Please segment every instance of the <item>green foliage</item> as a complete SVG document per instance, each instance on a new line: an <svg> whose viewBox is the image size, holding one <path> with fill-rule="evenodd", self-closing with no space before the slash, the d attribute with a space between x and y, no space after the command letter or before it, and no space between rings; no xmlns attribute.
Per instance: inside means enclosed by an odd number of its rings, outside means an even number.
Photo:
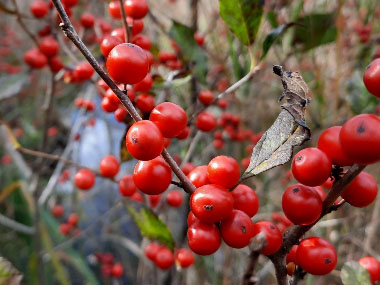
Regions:
<svg viewBox="0 0 380 285"><path fill-rule="evenodd" d="M172 250L174 250L174 241L171 233L169 228L165 224L165 223L160 220L157 215L148 209L143 208L138 212L131 206L126 206L127 211L130 213L134 221L139 228L142 235L152 240L156 240L162 243Z"/></svg>
<svg viewBox="0 0 380 285"><path fill-rule="evenodd" d="M294 36L291 44L301 51L307 51L311 49L315 48L328 43L334 42L337 36L337 29L335 25L335 14L333 13L320 14L314 13L316 14L311 14L295 19L295 21L298 25L294 28Z"/></svg>
<svg viewBox="0 0 380 285"><path fill-rule="evenodd" d="M237 0L233 1L229 0L220 0L220 14L227 26L243 44L250 45L255 41L257 33L258 32L263 14L263 8L266 1L260 0Z"/></svg>
<svg viewBox="0 0 380 285"><path fill-rule="evenodd" d="M260 60L263 60L266 56L270 48L276 41L280 39L287 29L292 26L296 24L294 23L289 23L279 26L271 31L266 37L263 44L262 50L262 54L260 58Z"/></svg>
<svg viewBox="0 0 380 285"><path fill-rule="evenodd" d="M344 285L354 285L358 284L363 285L368 285L372 284L370 280L370 276L367 270L358 263L359 262L353 261L347 261L343 266L341 272L341 278Z"/></svg>
<svg viewBox="0 0 380 285"><path fill-rule="evenodd" d="M174 21L169 33L176 43L180 46L181 50L181 55L185 63L194 66L195 75L199 78L198 79L204 83L206 82L207 68L207 58L203 50L199 47L194 38L194 32L191 28L179 23Z"/></svg>

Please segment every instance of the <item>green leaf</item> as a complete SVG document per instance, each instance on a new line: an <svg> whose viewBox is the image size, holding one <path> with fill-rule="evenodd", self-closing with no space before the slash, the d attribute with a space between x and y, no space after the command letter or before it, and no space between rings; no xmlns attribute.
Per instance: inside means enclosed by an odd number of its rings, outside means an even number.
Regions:
<svg viewBox="0 0 380 285"><path fill-rule="evenodd" d="M280 39L287 29L292 26L296 24L292 22L280 26L272 30L266 37L263 44L263 49L262 54L260 58L260 60L263 60L267 54L270 48L276 41L276 40Z"/></svg>
<svg viewBox="0 0 380 285"><path fill-rule="evenodd" d="M29 75L26 73L17 73L19 74L1 76L0 79L0 100L2 100L13 96L17 94L28 81L29 83Z"/></svg>
<svg viewBox="0 0 380 285"><path fill-rule="evenodd" d="M299 1L292 10L291 12L290 19L292 21L293 21L299 17L299 15L303 8L304 4L304 0L299 0Z"/></svg>
<svg viewBox="0 0 380 285"><path fill-rule="evenodd" d="M277 17L274 11L269 11L266 16L267 21L269 22L272 27L273 28L277 28L279 25L277 21Z"/></svg>
<svg viewBox="0 0 380 285"><path fill-rule="evenodd" d="M368 271L357 262L355 261L347 261L343 266L341 272L341 278L344 285L358 285L356 284L365 285L372 285L371 281L370 276Z"/></svg>
<svg viewBox="0 0 380 285"><path fill-rule="evenodd" d="M263 14L263 9L265 2L264 0L219 0L220 8L220 14L227 26L243 44L250 45L254 42L255 39L260 26L261 21Z"/></svg>
<svg viewBox="0 0 380 285"><path fill-rule="evenodd" d="M148 209L142 207L138 213L132 206L126 206L127 211L129 212L137 226L138 226L140 230L142 235L152 240L156 240L162 243L172 250L174 250L174 240L171 233L169 229L165 224L165 223L160 220L157 215Z"/></svg>
<svg viewBox="0 0 380 285"><path fill-rule="evenodd" d="M12 264L6 259L2 257L0 257L0 284L9 284L16 285L21 284L21 279L22 281L23 276L18 270L14 268Z"/></svg>
<svg viewBox="0 0 380 285"><path fill-rule="evenodd" d="M174 21L169 33L175 42L180 46L181 50L181 55L184 62L193 66L196 76L204 83L206 82L207 68L207 58L204 51L199 47L194 38L194 34L193 30L189 27Z"/></svg>
<svg viewBox="0 0 380 285"><path fill-rule="evenodd" d="M306 51L317 47L326 44L333 42L337 36L337 29L335 25L335 13L328 13L326 14L310 14L299 18L294 21L298 24L295 28L293 40L291 44L302 51Z"/></svg>
<svg viewBox="0 0 380 285"><path fill-rule="evenodd" d="M244 76L247 72L246 73L239 61L239 55L237 51L235 49L233 43L234 45L234 39L229 33L227 39L228 40L229 48L229 54L232 61L232 64L234 73L236 80L238 80Z"/></svg>

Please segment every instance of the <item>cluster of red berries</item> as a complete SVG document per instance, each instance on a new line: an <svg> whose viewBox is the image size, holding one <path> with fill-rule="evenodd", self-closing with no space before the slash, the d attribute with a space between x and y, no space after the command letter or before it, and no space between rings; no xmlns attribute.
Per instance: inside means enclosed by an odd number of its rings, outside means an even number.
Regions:
<svg viewBox="0 0 380 285"><path fill-rule="evenodd" d="M78 108L82 108L88 111L94 111L96 107L94 102L91 100L85 99L80 97L75 100L75 106Z"/></svg>
<svg viewBox="0 0 380 285"><path fill-rule="evenodd" d="M236 160L230 157L224 156L217 156L207 165L195 167L187 175L189 179L197 188L190 198L190 206L191 210L188 216L188 230L187 234L189 247L196 253L202 255L208 255L213 253L220 247L221 239L228 245L234 248L242 248L248 245L251 238L258 233L257 228L259 224L253 224L251 217L257 213L259 205L258 199L256 193L249 187L245 185L238 185L240 174L240 169ZM227 189L234 188L231 192Z"/></svg>
<svg viewBox="0 0 380 285"><path fill-rule="evenodd" d="M186 248L176 249L174 255L171 250L164 245L160 245L156 243L151 243L146 246L145 250L145 254L148 259L154 262L156 266L163 270L166 270L173 266L175 261L179 267L184 268L190 267L194 262L194 256L192 252Z"/></svg>
<svg viewBox="0 0 380 285"><path fill-rule="evenodd" d="M76 228L78 224L79 220L79 217L77 213L72 213L67 217L66 222L60 224L59 226L59 230L62 235L67 236L71 234L77 235L81 234L79 228ZM54 205L51 209L51 212L54 217L58 219L62 218L64 214L64 207L61 205L56 204L58 205Z"/></svg>
<svg viewBox="0 0 380 285"><path fill-rule="evenodd" d="M114 255L111 253L105 253L97 252L94 254L101 267L101 272L102 276L108 278L112 277L115 278L119 278L123 276L124 270L123 265L119 262L114 262Z"/></svg>

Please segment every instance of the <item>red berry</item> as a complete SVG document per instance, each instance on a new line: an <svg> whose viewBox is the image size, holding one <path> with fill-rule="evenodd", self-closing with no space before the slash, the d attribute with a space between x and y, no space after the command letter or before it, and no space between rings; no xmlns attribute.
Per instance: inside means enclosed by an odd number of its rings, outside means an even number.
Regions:
<svg viewBox="0 0 380 285"><path fill-rule="evenodd" d="M121 195L126 196L132 196L136 191L136 187L132 175L124 175L119 182L119 191Z"/></svg>
<svg viewBox="0 0 380 285"><path fill-rule="evenodd" d="M364 165L374 163L380 160L380 118L374 115L368 114L362 114L354 117L347 121L343 126L340 133L340 141L343 151L349 159L353 160L356 163Z"/></svg>
<svg viewBox="0 0 380 285"><path fill-rule="evenodd" d="M318 186L324 183L330 175L332 168L332 164L331 160L324 152L317 148L305 148L296 154L293 159L292 166L292 171L293 175L297 181L305 185L310 186Z"/></svg>
<svg viewBox="0 0 380 285"><path fill-rule="evenodd" d="M67 235L71 232L72 228L73 227L69 224L60 224L59 226L59 230L61 234L66 236Z"/></svg>
<svg viewBox="0 0 380 285"><path fill-rule="evenodd" d="M80 18L80 23L81 23L83 27L87 28L91 28L93 27L95 23L95 19L94 15L88 12L84 12Z"/></svg>
<svg viewBox="0 0 380 285"><path fill-rule="evenodd" d="M145 249L145 254L147 258L153 261L155 260L157 253L161 246L156 243L151 243L147 245Z"/></svg>
<svg viewBox="0 0 380 285"><path fill-rule="evenodd" d="M233 198L231 193L225 188L221 186L214 184L210 184L197 188L191 196L190 201L190 206L191 210L197 218L203 222L209 223L213 223L218 222L230 216L233 209Z"/></svg>
<svg viewBox="0 0 380 285"><path fill-rule="evenodd" d="M39 69L44 67L47 63L47 58L39 49L35 48L28 50L24 55L24 59L25 63L31 67L31 68L35 68Z"/></svg>
<svg viewBox="0 0 380 285"><path fill-rule="evenodd" d="M319 195L323 203L324 198L325 200L326 194L322 187L320 186L316 186L312 188L319 194Z"/></svg>
<svg viewBox="0 0 380 285"><path fill-rule="evenodd" d="M335 250L333 246L327 241L321 238L317 237L310 237L302 240L297 249L296 258L297 264L303 268L307 272L314 275L325 275L329 273L336 267L337 261L337 255Z"/></svg>
<svg viewBox="0 0 380 285"><path fill-rule="evenodd" d="M81 81L90 79L92 76L94 72L94 70L92 66L87 62L82 62L78 64L75 69L75 73L77 80Z"/></svg>
<svg viewBox="0 0 380 285"><path fill-rule="evenodd" d="M194 34L194 38L197 43L199 46L203 46L205 40L204 37L197 32Z"/></svg>
<svg viewBox="0 0 380 285"><path fill-rule="evenodd" d="M165 102L156 106L152 111L149 119L157 125L164 137L170 138L175 137L181 133L187 124L187 117L186 113L183 108L176 104L169 102Z"/></svg>
<svg viewBox="0 0 380 285"><path fill-rule="evenodd" d="M287 188L282 197L282 206L284 213L289 220L295 224L300 225L309 225L313 223L318 220L321 215L322 211L322 201L320 196L312 187L308 187L304 185L300 184L296 184Z"/></svg>
<svg viewBox="0 0 380 285"><path fill-rule="evenodd" d="M187 234L188 240L188 244L191 250L197 254L202 255L208 255L212 254L218 250L220 246L221 242L220 234L218 229L215 224L209 224L198 221L191 225L188 229Z"/></svg>
<svg viewBox="0 0 380 285"><path fill-rule="evenodd" d="M215 139L213 142L213 146L217 149L221 149L222 148L224 144L223 140L219 139Z"/></svg>
<svg viewBox="0 0 380 285"><path fill-rule="evenodd" d="M147 3L146 0L128 0L124 2L124 6L126 11L126 14L130 17L134 18L135 19L140 19L145 17L145 16L148 12L149 8Z"/></svg>
<svg viewBox="0 0 380 285"><path fill-rule="evenodd" d="M104 99L105 98L108 98L113 105L117 105L120 104L120 101L116 94L115 94L111 88L110 88L106 91Z"/></svg>
<svg viewBox="0 0 380 285"><path fill-rule="evenodd" d="M102 264L101 267L101 272L102 276L107 277L111 277L112 275L112 265L110 264Z"/></svg>
<svg viewBox="0 0 380 285"><path fill-rule="evenodd" d="M133 193L131 197L130 195L130 199L134 201L142 203L143 201L144 203L144 199L143 197L140 193L136 191L134 194Z"/></svg>
<svg viewBox="0 0 380 285"><path fill-rule="evenodd" d="M152 95L143 93L143 94L138 95L136 99L136 106L141 112L146 113L150 113L153 109L155 106L155 101L153 96Z"/></svg>
<svg viewBox="0 0 380 285"><path fill-rule="evenodd" d="M226 99L218 99L217 103L220 108L222 109L226 109L228 105L228 103Z"/></svg>
<svg viewBox="0 0 380 285"><path fill-rule="evenodd" d="M211 104L214 98L213 93L211 91L207 90L203 90L202 92L201 90L198 96L199 101L204 105L207 106Z"/></svg>
<svg viewBox="0 0 380 285"><path fill-rule="evenodd" d="M296 265L296 254L298 247L298 245L293 245L290 251L286 256L286 264L290 263L291 262L295 263Z"/></svg>
<svg viewBox="0 0 380 285"><path fill-rule="evenodd" d="M62 69L64 68L64 66L61 60L58 56L54 56L54 57L49 58L49 62L48 62L50 69L53 73L57 73L58 72Z"/></svg>
<svg viewBox="0 0 380 285"><path fill-rule="evenodd" d="M180 248L182 249L177 250L175 256L177 261L181 268L186 268L191 266L194 262L194 257L193 253L189 250L185 248Z"/></svg>
<svg viewBox="0 0 380 285"><path fill-rule="evenodd" d="M114 37L116 36L108 35L110 36L105 36L100 45L101 51L104 56L107 57L111 50L116 46L123 43L123 41L118 37Z"/></svg>
<svg viewBox="0 0 380 285"><path fill-rule="evenodd" d="M76 5L77 5L78 1L79 0L64 0L62 1L65 6L72 7Z"/></svg>
<svg viewBox="0 0 380 285"><path fill-rule="evenodd" d="M253 189L245 185L241 184L240 184L230 193L232 193L234 200L234 208L242 211L246 213L249 217L253 217L257 212L259 207L259 201L257 195L253 190Z"/></svg>
<svg viewBox="0 0 380 285"><path fill-rule="evenodd" d="M77 213L74 213L70 214L68 218L67 223L73 226L74 227L78 224L79 218L78 214Z"/></svg>
<svg viewBox="0 0 380 285"><path fill-rule="evenodd" d="M107 155L101 160L100 165L100 172L102 176L107 177L113 177L117 174L119 170L120 164L118 160L115 156L111 155Z"/></svg>
<svg viewBox="0 0 380 285"><path fill-rule="evenodd" d="M101 102L101 106L103 110L110 113L116 111L118 107L118 104L114 103L109 97L104 97Z"/></svg>
<svg viewBox="0 0 380 285"><path fill-rule="evenodd" d="M134 90L137 92L149 92L153 85L153 80L150 74L148 73L144 78L144 79L139 82L135 84L134 85Z"/></svg>
<svg viewBox="0 0 380 285"><path fill-rule="evenodd" d="M166 247L167 246L162 246L157 252L156 256L154 261L157 266L162 269L165 270L169 269L174 263L174 256L171 250Z"/></svg>
<svg viewBox="0 0 380 285"><path fill-rule="evenodd" d="M185 127L181 133L176 137L179 140L183 140L189 137L190 133L190 129L189 127Z"/></svg>
<svg viewBox="0 0 380 285"><path fill-rule="evenodd" d="M261 232L265 235L266 239L266 244L261 253L265 255L269 255L273 254L279 250L282 244L282 235L280 231L273 223L266 221L262 221L255 224L254 223L253 230L253 237L260 233Z"/></svg>
<svg viewBox="0 0 380 285"><path fill-rule="evenodd" d="M128 113L125 107L123 106L119 106L121 107L118 107L114 114L115 118L118 122L124 122L128 114Z"/></svg>
<svg viewBox="0 0 380 285"><path fill-rule="evenodd" d="M59 50L59 45L57 41L54 38L50 37L45 37L39 42L39 46L40 50L45 56L50 57L56 56Z"/></svg>
<svg viewBox="0 0 380 285"><path fill-rule="evenodd" d="M172 190L174 191L169 192L166 197L168 204L173 207L177 207L181 206L183 199L183 197L181 191L176 190Z"/></svg>
<svg viewBox="0 0 380 285"><path fill-rule="evenodd" d="M187 176L193 185L197 188L210 183L207 171L208 167L204 165L196 167L187 175Z"/></svg>
<svg viewBox="0 0 380 285"><path fill-rule="evenodd" d="M352 206L361 208L366 207L372 203L375 199L377 195L378 189L376 180L373 176L366 172L362 171L347 187L341 195L342 198L346 200Z"/></svg>
<svg viewBox="0 0 380 285"><path fill-rule="evenodd" d="M189 228L193 223L195 223L197 221L199 221L199 219L194 215L192 211L189 211L189 213L187 219L187 224Z"/></svg>
<svg viewBox="0 0 380 285"><path fill-rule="evenodd" d="M150 40L147 36L140 34L138 34L132 38L132 43L140 47L144 50L150 50L151 46L152 45Z"/></svg>
<svg viewBox="0 0 380 285"><path fill-rule="evenodd" d="M122 44L123 43L126 41L125 36L125 32L123 28L121 27L119 28L113 29L110 35L117 38L121 40Z"/></svg>
<svg viewBox="0 0 380 285"><path fill-rule="evenodd" d="M124 43L118 45L112 49L108 56L107 61L107 69L110 75L115 81L126 84L134 84L139 82L144 79L147 74L149 70L149 64L148 59L145 52L138 46L133 44L128 43Z"/></svg>
<svg viewBox="0 0 380 285"><path fill-rule="evenodd" d="M358 260L358 263L368 271L370 275L372 283L374 283L379 280L380 280L380 264L378 260L377 259L373 257L367 256L368 257L363 257Z"/></svg>
<svg viewBox="0 0 380 285"><path fill-rule="evenodd" d="M343 152L339 138L340 132L342 128L341 126L334 126L325 130L320 136L318 142L318 148L324 152L331 159L333 164L341 166L349 166L353 164L353 161L349 160L349 159Z"/></svg>
<svg viewBox="0 0 380 285"><path fill-rule="evenodd" d="M144 28L144 21L139 19L134 19L131 17L127 16L127 22L128 26L132 27L131 30L132 36L136 35L142 32Z"/></svg>
<svg viewBox="0 0 380 285"><path fill-rule="evenodd" d="M221 155L216 157L212 159L208 165L208 176L211 183L217 184L222 186L228 188L235 186L238 182L240 177L240 168L238 162L234 158L226 156Z"/></svg>
<svg viewBox="0 0 380 285"><path fill-rule="evenodd" d="M216 119L214 115L210 113L206 112L203 112L199 114L196 119L196 127L200 130L206 132L213 130L216 126Z"/></svg>
<svg viewBox="0 0 380 285"><path fill-rule="evenodd" d="M142 120L132 125L129 129L126 136L126 146L129 152L134 158L145 161L153 159L160 155L164 147L164 140L162 134L157 126L153 122L146 120Z"/></svg>
<svg viewBox="0 0 380 285"><path fill-rule="evenodd" d="M102 258L102 262L108 264L113 264L114 261L114 257L112 253L105 253Z"/></svg>
<svg viewBox="0 0 380 285"><path fill-rule="evenodd" d="M188 175L194 168L195 170L195 165L193 163L189 162L185 163L181 168L181 170L185 173L183 174Z"/></svg>
<svg viewBox="0 0 380 285"><path fill-rule="evenodd" d="M57 218L61 217L63 215L64 211L64 207L61 205L53 205L55 206L51 209L52 215L56 217Z"/></svg>
<svg viewBox="0 0 380 285"><path fill-rule="evenodd" d="M139 161L136 166L134 170L133 177L136 187L146 194L151 195L155 195L159 194L163 192L167 189L171 182L172 174L171 169L167 163L159 156L152 160L146 161Z"/></svg>
<svg viewBox="0 0 380 285"><path fill-rule="evenodd" d="M363 77L363 81L368 91L373 95L377 97L380 97L380 88L379 84L380 80L380 59L376 59L370 63L367 67L364 73Z"/></svg>
<svg viewBox="0 0 380 285"><path fill-rule="evenodd" d="M120 19L122 15L121 9L120 6L120 1L118 0L113 1L109 2L108 7L109 14L114 18L116 19Z"/></svg>
<svg viewBox="0 0 380 285"><path fill-rule="evenodd" d="M159 195L149 195L149 197L150 207L152 208L156 207L158 203L161 199L162 194L157 194Z"/></svg>
<svg viewBox="0 0 380 285"><path fill-rule="evenodd" d="M225 243L231 247L236 248L242 248L247 246L250 242L253 232L253 223L251 219L247 214L242 211L238 210L233 210L231 214L228 218L221 221L220 228L221 235Z"/></svg>
<svg viewBox="0 0 380 285"><path fill-rule="evenodd" d="M177 58L176 54L169 52L161 50L160 50L158 54L158 60L162 63L164 63L168 61L173 61L177 60Z"/></svg>
<svg viewBox="0 0 380 285"><path fill-rule="evenodd" d="M124 272L123 267L121 263L115 263L112 267L112 271L111 273L113 277L120 278L123 274Z"/></svg>
<svg viewBox="0 0 380 285"><path fill-rule="evenodd" d="M37 0L38 1L34 1L30 6L30 10L33 15L37 18L41 18L45 17L48 13L49 11L49 7L47 3L46 2Z"/></svg>
<svg viewBox="0 0 380 285"><path fill-rule="evenodd" d="M75 174L74 179L75 186L82 190L88 190L93 187L93 186L95 183L95 176L92 171L91 171L87 169L81 169Z"/></svg>

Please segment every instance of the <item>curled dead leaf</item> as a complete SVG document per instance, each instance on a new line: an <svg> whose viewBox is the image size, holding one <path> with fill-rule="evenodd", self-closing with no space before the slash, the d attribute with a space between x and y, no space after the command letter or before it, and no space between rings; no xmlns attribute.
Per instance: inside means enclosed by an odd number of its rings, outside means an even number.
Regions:
<svg viewBox="0 0 380 285"><path fill-rule="evenodd" d="M245 173L246 176L256 175L287 162L291 159L294 146L301 145L310 138L311 134L310 130L307 125L304 117L309 100L307 96L308 88L301 75L297 72L284 71L282 67L275 65L273 68L274 73L280 76L283 84L283 92L280 101L285 98L286 102L282 106L283 109L273 124L264 134L260 140L256 145L253 151L249 165Z"/></svg>

